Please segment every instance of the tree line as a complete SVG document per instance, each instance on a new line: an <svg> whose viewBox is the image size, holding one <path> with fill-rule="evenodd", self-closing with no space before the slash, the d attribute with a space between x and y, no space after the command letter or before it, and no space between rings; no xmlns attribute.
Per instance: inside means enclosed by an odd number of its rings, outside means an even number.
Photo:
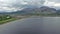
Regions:
<svg viewBox="0 0 60 34"><path fill-rule="evenodd" d="M0 17L0 21L5 20L7 20L13 18L9 15L1 15Z"/></svg>

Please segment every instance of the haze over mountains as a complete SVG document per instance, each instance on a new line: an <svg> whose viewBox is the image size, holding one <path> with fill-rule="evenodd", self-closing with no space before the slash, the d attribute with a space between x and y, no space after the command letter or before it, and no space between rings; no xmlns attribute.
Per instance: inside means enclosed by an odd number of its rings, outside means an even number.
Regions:
<svg viewBox="0 0 60 34"><path fill-rule="evenodd" d="M38 14L42 13L47 14L55 13L59 13L60 11L60 10L57 10L54 8L49 7L45 6L39 7L39 8L31 6L31 7L26 8L22 10L19 10L15 12L1 12L0 14L34 14L38 13Z"/></svg>
<svg viewBox="0 0 60 34"><path fill-rule="evenodd" d="M42 13L46 14L49 13L47 14L52 13L59 13L60 11L60 4L59 0L36 0L38 1L34 0L0 0L0 14L34 14L38 13L38 14Z"/></svg>

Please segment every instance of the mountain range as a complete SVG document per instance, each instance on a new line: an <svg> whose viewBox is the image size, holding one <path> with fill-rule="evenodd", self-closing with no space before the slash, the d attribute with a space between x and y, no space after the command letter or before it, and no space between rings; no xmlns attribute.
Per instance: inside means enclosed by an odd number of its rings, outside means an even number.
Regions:
<svg viewBox="0 0 60 34"><path fill-rule="evenodd" d="M60 11L60 10L56 10L55 8L51 8L46 6L44 6L37 8L38 7L33 7L29 8L31 7L27 8L26 8L20 11L19 10L15 12L4 12L0 13L1 14L34 14L39 13L48 14L55 13L59 13Z"/></svg>

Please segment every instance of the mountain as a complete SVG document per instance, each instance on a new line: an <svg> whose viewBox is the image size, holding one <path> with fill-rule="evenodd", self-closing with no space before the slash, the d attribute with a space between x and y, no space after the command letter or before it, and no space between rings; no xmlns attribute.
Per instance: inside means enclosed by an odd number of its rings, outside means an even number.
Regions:
<svg viewBox="0 0 60 34"><path fill-rule="evenodd" d="M23 14L23 15L27 14L25 15L30 14L41 14L39 13L47 14L56 13L56 9L45 6L43 6L38 8L36 7L30 7L32 8L29 7L24 9L20 11L12 12L10 13L6 12L6 14ZM4 14L5 14L5 13L4 12Z"/></svg>
<svg viewBox="0 0 60 34"><path fill-rule="evenodd" d="M46 14L49 13L47 14L56 13L56 9L45 6L41 7L40 8L41 12Z"/></svg>
<svg viewBox="0 0 60 34"><path fill-rule="evenodd" d="M60 9L55 12L58 14L60 14Z"/></svg>
<svg viewBox="0 0 60 34"><path fill-rule="evenodd" d="M43 6L39 8L26 8L20 11L15 12L17 13L24 14L34 14L38 13L41 14L39 13L47 14L56 13L56 9L45 6Z"/></svg>

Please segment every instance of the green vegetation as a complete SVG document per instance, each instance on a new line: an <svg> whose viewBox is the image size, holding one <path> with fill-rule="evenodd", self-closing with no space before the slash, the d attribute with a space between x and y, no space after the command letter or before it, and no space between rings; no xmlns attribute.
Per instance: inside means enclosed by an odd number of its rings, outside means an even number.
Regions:
<svg viewBox="0 0 60 34"><path fill-rule="evenodd" d="M16 19L8 15L4 15L0 16L0 24L3 24L11 21L16 20Z"/></svg>
<svg viewBox="0 0 60 34"><path fill-rule="evenodd" d="M11 19L12 17L7 15L4 15L0 16L0 21Z"/></svg>
<svg viewBox="0 0 60 34"><path fill-rule="evenodd" d="M0 21L0 24L4 24L5 23L16 20L15 18L10 18L12 19L4 20Z"/></svg>
<svg viewBox="0 0 60 34"><path fill-rule="evenodd" d="M15 16L9 15L0 15L0 25L6 23L19 19L26 18L30 16L26 16L22 15L24 16L18 15L13 15Z"/></svg>

